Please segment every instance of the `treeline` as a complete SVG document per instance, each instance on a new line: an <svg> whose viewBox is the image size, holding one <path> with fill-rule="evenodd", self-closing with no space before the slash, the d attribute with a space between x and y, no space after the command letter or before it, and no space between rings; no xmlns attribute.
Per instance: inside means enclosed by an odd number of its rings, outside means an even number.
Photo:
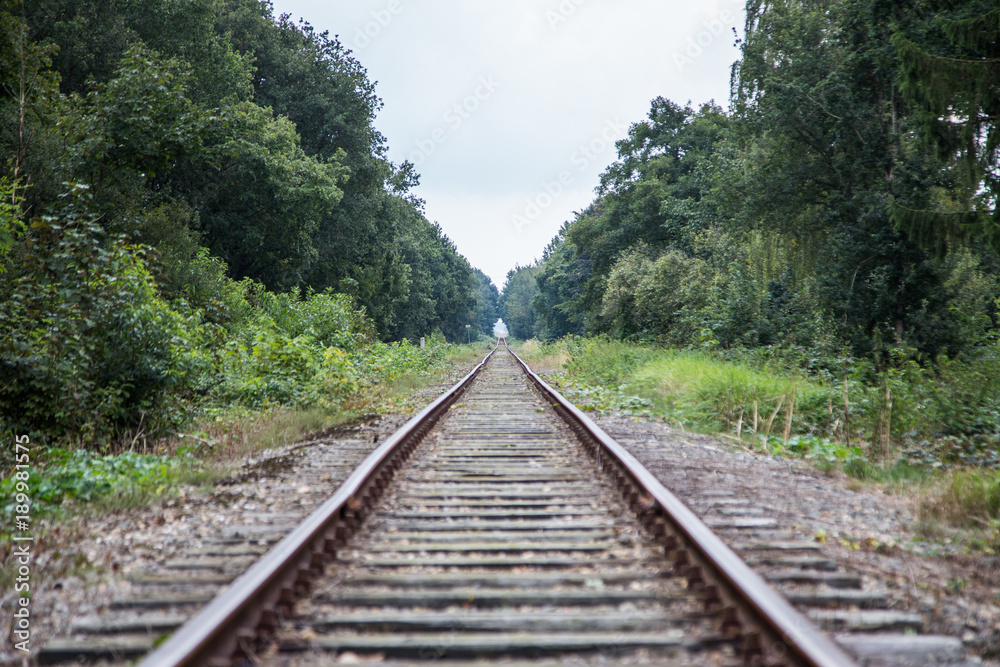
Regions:
<svg viewBox="0 0 1000 667"><path fill-rule="evenodd" d="M471 267L437 225L428 221L413 190L419 179L410 164L392 164L373 121L381 103L363 67L336 38L272 13L270 3L256 0L0 0L0 224L0 429L100 444L138 432L155 433L183 419L187 408L209 398L213 405L311 404L367 382L363 356L342 361L366 345L387 358L407 357L375 343L432 336L456 341L491 332L499 293L483 273Z"/></svg>
<svg viewBox="0 0 1000 667"><path fill-rule="evenodd" d="M270 5L253 0L127 1L121 0L3 0L0 18L0 71L3 155L11 157L3 180L23 222L63 217L71 187L86 187L86 197L72 202L78 213L99 220L109 239L121 237L156 250L153 262L163 290L205 307L210 301L197 267L200 247L225 264L230 278L252 278L274 291L298 288L349 294L365 307L382 339L414 338L440 328L447 338L463 338L477 311L490 306L479 302L480 279L436 225L428 222L411 190L419 178L410 164L396 165L387 160L385 140L371 124L381 104L361 64L335 38L285 16L274 18ZM18 250L8 248L6 263L16 273Z"/></svg>
<svg viewBox="0 0 1000 667"><path fill-rule="evenodd" d="M733 67L730 112L710 102L695 109L658 97L646 120L635 124L618 147L618 159L604 171L594 202L563 227L538 265L512 271L502 298L502 313L515 337L554 339L569 334L605 334L615 338L706 349L794 349L815 368L834 368L833 359L864 358L883 371L904 359L930 363L943 355L971 360L982 354L996 355L1000 321L1000 274L997 196L1000 192L997 120L1000 109L1000 10L994 2L914 0L908 2L749 0L741 58Z"/></svg>

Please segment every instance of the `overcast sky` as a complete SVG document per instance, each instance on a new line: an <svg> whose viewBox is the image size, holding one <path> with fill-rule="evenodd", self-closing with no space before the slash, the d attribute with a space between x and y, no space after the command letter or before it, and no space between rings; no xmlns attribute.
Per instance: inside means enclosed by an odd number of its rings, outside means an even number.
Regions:
<svg viewBox="0 0 1000 667"><path fill-rule="evenodd" d="M730 65L738 58L732 27L743 33L742 0L505 0L501 3L478 0L274 0L275 14L288 13L340 37L367 70L385 104L375 125L387 138L390 160L415 162L422 181L416 194L426 201L427 218L438 222L463 255L502 288L508 270L539 257L560 226L592 201L601 171L616 158L614 141L625 137L630 124L645 119L654 96L697 105L711 99L727 107Z"/></svg>

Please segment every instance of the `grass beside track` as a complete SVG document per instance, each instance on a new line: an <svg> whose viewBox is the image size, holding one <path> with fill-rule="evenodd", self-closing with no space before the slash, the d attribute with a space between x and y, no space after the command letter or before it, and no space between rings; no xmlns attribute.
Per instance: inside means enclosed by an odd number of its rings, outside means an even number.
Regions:
<svg viewBox="0 0 1000 667"><path fill-rule="evenodd" d="M571 339L545 344L533 341L517 342L517 352L583 409L665 421L676 428L721 436L734 445L773 455L800 457L833 474L844 474L851 480L849 486L871 485L914 498L922 528L933 538L948 526L971 530L970 542L990 552L1000 550L1000 469L975 463L981 459L959 455L949 461L946 448L951 442L913 441L913 433L921 427L930 433L936 426L920 419L921 405L907 402L907 387L897 383L896 414L891 413L893 402L884 402L884 386L866 386L862 380L810 374L788 363L724 357L714 352L664 349L599 338ZM892 420L903 423L910 431L899 434Z"/></svg>
<svg viewBox="0 0 1000 667"><path fill-rule="evenodd" d="M213 416L154 443L136 442L123 451L98 452L66 446L39 450L32 458L29 482L32 518L54 526L86 517L138 509L177 494L187 487L210 487L229 475L246 457L307 439L312 435L374 415L414 411L429 401L415 394L432 385L451 381L454 376L464 373L486 354L485 344L468 346L450 346L437 350L429 369L399 374L386 381L369 386L335 408L323 407L302 408L275 406L259 410L240 408L218 411ZM0 480L0 497L5 507L0 519L0 537L9 534L13 520L16 478L8 476Z"/></svg>

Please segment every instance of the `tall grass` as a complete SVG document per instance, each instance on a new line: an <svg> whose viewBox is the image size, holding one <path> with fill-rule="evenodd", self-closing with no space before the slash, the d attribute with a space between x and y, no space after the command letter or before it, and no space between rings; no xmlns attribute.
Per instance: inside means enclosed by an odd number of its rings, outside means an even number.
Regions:
<svg viewBox="0 0 1000 667"><path fill-rule="evenodd" d="M721 430L734 431L742 435L780 435L785 441L794 433L812 433L829 425L831 388L818 381L784 369L757 367L751 364L725 360L708 352L667 350L603 339L568 341L566 345L571 356L566 366L573 375L587 383L614 388L624 395L636 396L651 402L653 412L666 415L700 430Z"/></svg>
<svg viewBox="0 0 1000 667"><path fill-rule="evenodd" d="M721 360L700 352L675 352L667 351L638 368L627 383L627 390L652 400L656 406L676 405L707 427L738 428L760 434L782 433L785 439L793 432L808 432L816 429L826 418L829 389L800 377L767 372L741 364Z"/></svg>
<svg viewBox="0 0 1000 667"><path fill-rule="evenodd" d="M573 383L583 390L583 399L601 397L600 408L625 406L631 399L649 402L652 412L684 426L707 431L725 431L744 438L754 435L784 443L797 436L830 440L849 449L859 448L868 461L889 468L902 458L918 466L1000 466L1000 346L984 350L974 358L925 360L904 349L892 350L891 359L878 368L873 362L845 357L827 357L814 350L768 348L726 351L672 350L598 337L589 339L573 338L531 349L532 356L551 359L568 354L564 364Z"/></svg>
<svg viewBox="0 0 1000 667"><path fill-rule="evenodd" d="M956 524L983 527L1000 520L1000 472L994 470L976 469L961 469L951 471L946 478L939 493L923 505L922 512L925 516L944 519Z"/></svg>
<svg viewBox="0 0 1000 667"><path fill-rule="evenodd" d="M996 351L959 361L942 358L922 365L912 358L898 358L893 366L876 373L873 365L849 359L825 361L820 372L806 364L772 353L728 351L725 356L709 351L664 349L601 338L571 338L551 344L530 343L528 353L534 359L563 359L568 376L563 382L585 409L620 409L628 415L628 406L641 402L653 416L663 417L686 428L737 435L746 442L760 443L770 451L801 456L823 467L837 467L859 482L877 483L925 497L921 509L922 520L1000 530L1000 470L988 467L996 459L1000 430L1000 368Z"/></svg>

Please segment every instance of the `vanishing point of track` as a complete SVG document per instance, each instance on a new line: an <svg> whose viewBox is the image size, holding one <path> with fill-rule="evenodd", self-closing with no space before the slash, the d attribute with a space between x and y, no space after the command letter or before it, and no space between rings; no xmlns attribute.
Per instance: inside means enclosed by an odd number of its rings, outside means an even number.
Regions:
<svg viewBox="0 0 1000 667"><path fill-rule="evenodd" d="M625 450L527 368L502 341L478 367L375 450L325 503L145 659L141 666L270 664L296 666L329 664L339 654L378 655L410 665L432 660L452 660L573 659L603 664L844 666L856 663L790 605Z"/></svg>

